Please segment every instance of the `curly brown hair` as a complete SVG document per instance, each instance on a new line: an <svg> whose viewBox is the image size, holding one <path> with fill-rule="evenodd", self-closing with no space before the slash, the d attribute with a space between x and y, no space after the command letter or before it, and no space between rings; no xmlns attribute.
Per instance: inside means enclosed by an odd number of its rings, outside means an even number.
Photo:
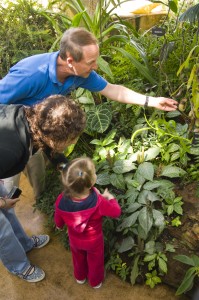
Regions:
<svg viewBox="0 0 199 300"><path fill-rule="evenodd" d="M86 125L86 119L85 114L79 104L74 101L70 98L62 95L54 95L45 99L40 103L36 104L31 107L24 107L25 113L29 124L33 145L37 148L41 148L45 151L46 145L54 145L58 145L67 141L71 141L77 138L83 131Z"/></svg>

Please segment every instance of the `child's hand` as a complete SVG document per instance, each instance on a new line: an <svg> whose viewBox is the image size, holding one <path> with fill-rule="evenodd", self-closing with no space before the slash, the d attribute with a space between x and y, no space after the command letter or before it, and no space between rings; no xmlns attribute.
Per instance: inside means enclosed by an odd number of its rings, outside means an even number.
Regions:
<svg viewBox="0 0 199 300"><path fill-rule="evenodd" d="M102 195L104 197L108 200L115 198L108 190L108 189L107 187Z"/></svg>

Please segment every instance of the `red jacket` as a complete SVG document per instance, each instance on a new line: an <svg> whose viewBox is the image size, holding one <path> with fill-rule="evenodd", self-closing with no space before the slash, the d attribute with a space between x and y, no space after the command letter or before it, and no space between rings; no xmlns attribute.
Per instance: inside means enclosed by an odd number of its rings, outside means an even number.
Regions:
<svg viewBox="0 0 199 300"><path fill-rule="evenodd" d="M66 224L68 228L68 232L71 243L82 248L88 248L88 242L91 248L92 244L99 240L103 239L102 224L102 220L103 216L115 218L119 217L121 213L121 208L118 203L116 199L107 200L93 188L95 193L97 194L97 201L95 206L91 208L79 211L73 212L69 212L59 209L59 204L64 194L60 194L57 199L55 205L55 213L54 217L55 223L57 227L62 228Z"/></svg>

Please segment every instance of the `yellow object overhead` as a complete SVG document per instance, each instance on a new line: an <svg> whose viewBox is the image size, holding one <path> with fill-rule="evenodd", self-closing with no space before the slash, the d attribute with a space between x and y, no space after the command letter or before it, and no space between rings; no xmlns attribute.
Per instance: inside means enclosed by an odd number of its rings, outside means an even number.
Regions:
<svg viewBox="0 0 199 300"><path fill-rule="evenodd" d="M158 3L153 3L145 5L141 7L139 7L139 8L132 11L131 12L131 13L136 14L150 14L154 8L155 8L161 4Z"/></svg>

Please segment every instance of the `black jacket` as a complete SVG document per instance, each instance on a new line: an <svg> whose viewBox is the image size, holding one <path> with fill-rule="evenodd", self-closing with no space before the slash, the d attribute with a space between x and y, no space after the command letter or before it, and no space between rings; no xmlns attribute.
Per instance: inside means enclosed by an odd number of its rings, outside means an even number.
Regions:
<svg viewBox="0 0 199 300"><path fill-rule="evenodd" d="M29 126L24 113L24 109L22 105L6 105L0 104L0 179L10 177L15 175L21 172L25 167L29 159L30 155L30 147L31 137L29 131ZM51 157L51 151L48 147L46 154L53 164L56 164L62 162L69 162L63 154L56 154L55 157Z"/></svg>

